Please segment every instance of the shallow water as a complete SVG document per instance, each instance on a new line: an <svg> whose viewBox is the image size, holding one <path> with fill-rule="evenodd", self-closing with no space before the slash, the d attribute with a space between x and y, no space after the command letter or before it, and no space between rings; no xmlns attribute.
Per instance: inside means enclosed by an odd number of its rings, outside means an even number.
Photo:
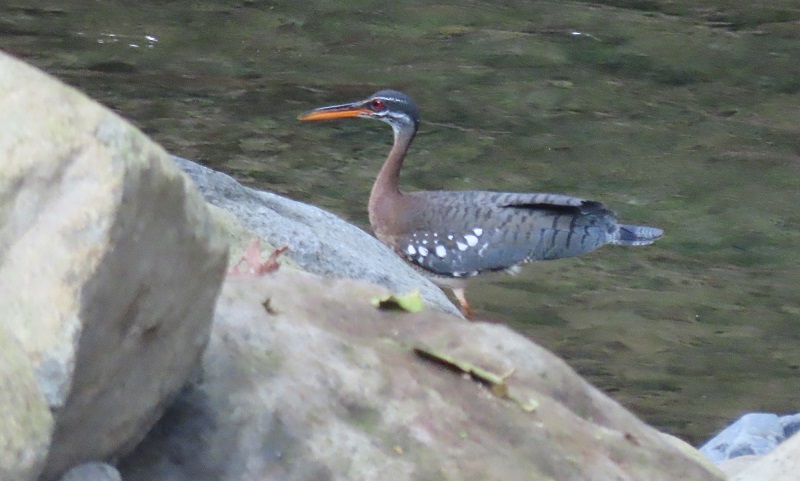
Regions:
<svg viewBox="0 0 800 481"><path fill-rule="evenodd" d="M485 1L305 2L225 1L183 2L18 1L0 6L0 46L76 86L133 121L172 152L223 170L250 184L325 207L368 229L365 204L372 180L392 142L386 125L361 121L299 123L295 115L315 106L358 99L387 86L412 94L421 108L423 123L401 179L407 189L477 189L560 192L602 200L627 222L661 226L668 235L654 246L634 249L606 248L586 257L528 266L519 276L477 281L468 291L474 307L485 317L504 320L568 360L581 373L653 425L698 443L744 410L797 411L800 362L800 212L800 1L775 1L768 6L730 1L489 2Z"/></svg>

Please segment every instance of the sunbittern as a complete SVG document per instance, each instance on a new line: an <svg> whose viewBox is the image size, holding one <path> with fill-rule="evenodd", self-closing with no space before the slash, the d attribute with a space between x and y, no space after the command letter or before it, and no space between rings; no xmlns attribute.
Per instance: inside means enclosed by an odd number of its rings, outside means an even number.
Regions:
<svg viewBox="0 0 800 481"><path fill-rule="evenodd" d="M412 99L404 93L392 90L382 90L362 101L318 108L298 116L299 120L318 120L355 117L380 120L392 126L394 133L394 143L372 187L368 205L369 219L376 236L412 265L421 269L437 283L452 289L466 317L472 313L465 296L466 278L488 271L515 271L520 264L538 260L549 260L582 255L606 244L639 246L650 244L663 235L663 230L653 227L618 224L614 213L598 202L564 195L540 193L504 193L488 191L430 191L400 192L398 181L403 161L420 123L418 110Z"/></svg>

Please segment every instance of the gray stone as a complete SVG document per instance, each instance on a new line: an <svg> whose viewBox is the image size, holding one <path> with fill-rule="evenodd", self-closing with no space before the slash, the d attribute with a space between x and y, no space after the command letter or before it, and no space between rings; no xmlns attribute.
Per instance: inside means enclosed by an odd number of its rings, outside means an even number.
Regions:
<svg viewBox="0 0 800 481"><path fill-rule="evenodd" d="M777 415L768 413L750 413L743 416L727 427L701 447L700 451L716 463L728 459L746 455L762 455L771 452L784 438L784 430Z"/></svg>
<svg viewBox="0 0 800 481"><path fill-rule="evenodd" d="M128 452L147 432L191 375L207 342L215 303L227 261L227 244L211 221L203 197L162 149L120 118L78 92L0 52L0 157L4 160L0 176L0 280L0 322L31 360L39 387L55 415L55 427L42 481L54 480L67 469L87 459L107 459Z"/></svg>
<svg viewBox="0 0 800 481"><path fill-rule="evenodd" d="M443 311L459 315L459 311L447 298L442 291L408 265L375 238L338 217L319 208L288 199L268 192L251 189L240 184L229 176L212 170L180 157L172 156L178 165L193 179L209 203L233 213L244 226L277 247L288 245L290 250L285 254L306 271L330 277L360 279L382 285L397 293L404 293L418 288L427 304Z"/></svg>
<svg viewBox="0 0 800 481"><path fill-rule="evenodd" d="M793 415L787 415L780 417L779 422L783 431L783 435L785 439L791 437L800 430L800 414L795 414Z"/></svg>
<svg viewBox="0 0 800 481"><path fill-rule="evenodd" d="M61 477L59 481L122 481L120 474L114 466L104 463L94 462L79 465L71 469Z"/></svg>
<svg viewBox="0 0 800 481"><path fill-rule="evenodd" d="M700 452L716 463L730 476L738 473L773 451L782 443L793 436L800 428L800 414L780 416L770 413L748 413L739 418L707 442L700 448ZM741 462L733 462L739 458Z"/></svg>

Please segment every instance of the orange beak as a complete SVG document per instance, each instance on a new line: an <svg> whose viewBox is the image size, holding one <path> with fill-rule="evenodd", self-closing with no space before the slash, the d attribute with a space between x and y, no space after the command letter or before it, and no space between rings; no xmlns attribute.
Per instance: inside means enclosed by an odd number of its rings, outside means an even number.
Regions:
<svg viewBox="0 0 800 481"><path fill-rule="evenodd" d="M298 120L321 120L358 117L363 114L371 114L372 112L362 106L362 102L358 102L356 103L344 104L317 108L302 114L298 116Z"/></svg>

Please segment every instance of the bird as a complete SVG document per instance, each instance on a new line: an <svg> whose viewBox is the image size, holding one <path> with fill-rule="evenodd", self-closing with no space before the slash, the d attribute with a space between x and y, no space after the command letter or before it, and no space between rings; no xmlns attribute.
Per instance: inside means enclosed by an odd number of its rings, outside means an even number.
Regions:
<svg viewBox="0 0 800 481"><path fill-rule="evenodd" d="M401 191L399 185L400 172L407 153L420 126L419 110L410 95L394 90L380 90L363 100L342 104L319 107L299 115L297 119L306 121L348 118L374 119L390 124L395 140L373 184L368 203L369 220L376 237L411 265L430 277L437 284L451 289L465 317L471 319L473 312L466 298L467 279L480 274L497 271L517 272L520 265L534 261L561 259L585 254L607 244L630 246L648 245L663 236L663 230L655 227L622 224L618 222L615 213L599 202L561 194L539 193L509 193L490 191Z"/></svg>

